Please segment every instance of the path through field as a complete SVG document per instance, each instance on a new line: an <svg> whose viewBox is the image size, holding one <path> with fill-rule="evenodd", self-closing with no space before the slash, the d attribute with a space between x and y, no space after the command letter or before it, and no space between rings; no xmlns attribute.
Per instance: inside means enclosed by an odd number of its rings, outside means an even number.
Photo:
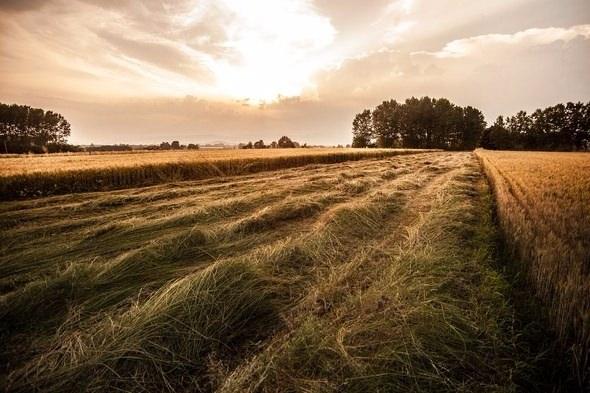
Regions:
<svg viewBox="0 0 590 393"><path fill-rule="evenodd" d="M3 382L10 391L72 391L87 390L264 392L285 391L495 391L514 388L522 364L513 355L516 333L509 330L511 310L504 296L506 284L491 265L494 232L488 191L474 154L439 152L306 167L219 180L185 182L111 192L79 194L0 204L1 249L0 278Z"/></svg>

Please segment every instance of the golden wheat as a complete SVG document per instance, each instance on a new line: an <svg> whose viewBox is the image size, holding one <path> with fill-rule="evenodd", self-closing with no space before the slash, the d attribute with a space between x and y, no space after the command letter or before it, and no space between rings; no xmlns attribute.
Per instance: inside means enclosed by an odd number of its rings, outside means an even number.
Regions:
<svg viewBox="0 0 590 393"><path fill-rule="evenodd" d="M78 192L125 188L132 186L143 186L172 181L205 179L215 177L239 175L263 171L289 168L310 164L335 163L370 158L380 158L398 155L413 154L430 151L417 149L369 149L315 148L314 149L214 150L157 152L152 151L99 154L65 154L8 156L0 159L0 199L9 199L19 197L50 195Z"/></svg>
<svg viewBox="0 0 590 393"><path fill-rule="evenodd" d="M590 324L590 153L511 152L476 150L492 185L497 201L498 218L505 235L507 243L525 265L524 269L540 296L548 303L553 322L559 336L564 343L573 344L574 366L581 374L586 373L589 366Z"/></svg>

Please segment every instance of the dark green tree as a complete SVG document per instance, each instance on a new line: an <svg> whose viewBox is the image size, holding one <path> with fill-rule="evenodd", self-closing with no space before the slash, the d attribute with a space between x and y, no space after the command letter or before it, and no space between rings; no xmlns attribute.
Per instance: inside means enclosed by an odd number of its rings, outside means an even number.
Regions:
<svg viewBox="0 0 590 393"><path fill-rule="evenodd" d="M294 142L288 137L286 136L282 136L278 141L278 147L281 148L294 148L296 147Z"/></svg>
<svg viewBox="0 0 590 393"><path fill-rule="evenodd" d="M390 148L398 146L401 144L401 132L403 125L403 113L401 109L401 105L394 100L386 101L376 107L372 112L372 133L376 140L376 146L382 148ZM354 120L353 122L353 131L354 129ZM371 137L369 132L369 141Z"/></svg>
<svg viewBox="0 0 590 393"><path fill-rule="evenodd" d="M42 109L34 108L24 105L14 105L0 104L0 145L4 153L21 153L32 152L36 153L52 151L67 150L67 139L70 135L71 131L71 127L69 123L62 115L52 111L45 111Z"/></svg>
<svg viewBox="0 0 590 393"><path fill-rule="evenodd" d="M463 122L461 132L461 144L458 149L465 150L471 150L476 148L486 127L485 119L483 114L479 109L469 106L468 106L463 109Z"/></svg>
<svg viewBox="0 0 590 393"><path fill-rule="evenodd" d="M353 136L352 147L357 148L370 147L372 144L372 140L374 133L372 121L372 115L370 109L365 109L364 111L356 115L353 121L352 130Z"/></svg>
<svg viewBox="0 0 590 393"><path fill-rule="evenodd" d="M258 140L260 141L255 142L253 147L256 149L262 149L266 148L266 145L265 145L263 140Z"/></svg>
<svg viewBox="0 0 590 393"><path fill-rule="evenodd" d="M504 118L501 116L499 116L493 125L487 129L485 131L481 141L481 146L488 149L495 149L504 150L512 148L513 137L511 137L510 132L507 127Z"/></svg>

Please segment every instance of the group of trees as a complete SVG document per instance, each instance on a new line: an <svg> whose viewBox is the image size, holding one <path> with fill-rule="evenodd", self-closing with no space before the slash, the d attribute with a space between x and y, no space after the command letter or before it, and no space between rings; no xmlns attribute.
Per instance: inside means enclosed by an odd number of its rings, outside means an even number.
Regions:
<svg viewBox="0 0 590 393"><path fill-rule="evenodd" d="M418 98L413 97L400 104L396 100L385 101L372 110L367 109L356 115L353 121L353 147L373 147L390 148L394 147L413 148L440 148L454 150L463 150L475 148L486 126L482 112L470 106L464 107L457 106L444 98L436 99L428 97Z"/></svg>
<svg viewBox="0 0 590 393"><path fill-rule="evenodd" d="M461 107L444 98L436 99L428 97L416 98L412 97L401 104L394 100L384 101L372 110L367 109L356 115L353 121L353 136L352 147L368 147L439 148L451 150L468 150L479 146L490 149L519 150L590 150L590 103L568 103L537 110L530 115L522 111L511 117L498 117L494 124L487 128L481 111L471 106ZM81 151L79 147L66 144L71 132L71 126L61 114L24 105L9 105L0 103L0 150L4 153L35 153L69 151ZM287 148L307 147L284 136L266 146L263 140L238 145L244 149ZM181 145L178 140L145 147L152 150L200 149L198 144ZM85 148L90 151L119 150L132 150L128 144Z"/></svg>
<svg viewBox="0 0 590 393"><path fill-rule="evenodd" d="M187 145L181 145L179 141L174 141L171 143L167 142L163 142L159 145L132 145L126 144L104 145L96 145L92 144L88 146L80 147L80 151L93 152L113 152L122 151L145 150L196 150L201 147L197 144L190 143Z"/></svg>
<svg viewBox="0 0 590 393"><path fill-rule="evenodd" d="M158 146L160 147L154 146L153 146L152 150L182 150L186 149L191 150L197 150L201 147L198 144L190 143L187 145L181 145L179 141L172 141L171 143L167 142L163 142Z"/></svg>
<svg viewBox="0 0 590 393"><path fill-rule="evenodd" d="M590 102L585 104L581 102L561 104L537 110L529 115L524 110L511 117L498 117L494 124L487 128L481 111L471 106L463 107L452 104L448 99L434 99L424 97L419 99L411 98L402 103L393 100L385 101L372 110L367 109L356 115L352 123L353 135L352 147L368 147L439 148L451 150L469 150L479 146L489 149L512 150L552 150L569 151L590 150Z"/></svg>
<svg viewBox="0 0 590 393"><path fill-rule="evenodd" d="M0 103L0 148L3 153L53 152L78 150L77 148L67 144L67 138L70 136L71 126L61 114L49 111L24 105L9 105Z"/></svg>
<svg viewBox="0 0 590 393"><path fill-rule="evenodd" d="M72 131L69 123L61 114L54 112L28 106L14 104L10 105L0 103L0 153L42 153L86 151L91 152L114 151L127 151L134 150L133 146L127 144L107 145L93 145L82 147L68 144L67 139ZM199 145L192 143L182 146L178 140L170 142L163 142L159 145L151 145L141 147L148 150L180 150L185 149L194 150L199 149Z"/></svg>
<svg viewBox="0 0 590 393"><path fill-rule="evenodd" d="M278 141L274 141L267 145L265 144L263 140L259 140L253 143L251 141L245 144L241 143L237 146L241 149L255 149L278 148L292 148L307 147L306 144L301 145L297 142L293 141L287 136L282 136Z"/></svg>
<svg viewBox="0 0 590 393"><path fill-rule="evenodd" d="M480 141L480 146L488 149L511 150L552 150L569 151L590 150L590 102L585 104L580 102L576 103L569 102L565 104L560 104L542 109L538 109L530 115L522 111L511 117L498 117L494 124L485 130Z"/></svg>

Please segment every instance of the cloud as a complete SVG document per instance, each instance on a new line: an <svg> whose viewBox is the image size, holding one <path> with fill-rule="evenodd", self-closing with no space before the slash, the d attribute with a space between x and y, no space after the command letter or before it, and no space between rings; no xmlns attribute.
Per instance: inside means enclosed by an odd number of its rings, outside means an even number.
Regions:
<svg viewBox="0 0 590 393"><path fill-rule="evenodd" d="M418 0L338 0L183 0L173 1L92 0L0 1L0 101L35 105L63 113L72 122L74 143L157 142L173 138L186 142L202 142L213 139L236 141L261 138L272 140L284 134L312 143L349 143L351 119L357 111L390 98L401 100L413 96L444 96L462 105L478 105L489 117L569 100L590 100L590 47L587 0L516 0L512 1Z"/></svg>
<svg viewBox="0 0 590 393"><path fill-rule="evenodd" d="M88 72L102 79L103 86L98 92L108 91L117 96L135 94L181 96L189 94L215 98L248 98L252 101L273 100L279 95L299 95L309 82L311 75L323 66L334 63L334 58L326 48L333 42L336 32L328 17L321 15L310 0L255 0L248 2L236 0L218 0L162 2L153 0L139 2L86 0L76 1L53 0L47 2L44 10L20 15L18 19L8 17L0 19L0 26L15 39L0 48L0 57L18 51L22 63L44 64L47 68L71 72ZM75 94L75 89L86 90L80 80L67 83L73 89L59 93ZM41 3L26 2L22 7L33 9ZM85 87L93 87L93 80Z"/></svg>
<svg viewBox="0 0 590 393"><path fill-rule="evenodd" d="M415 52L415 54L431 55L441 58L458 58L476 54L481 54L493 48L511 46L531 46L546 45L558 41L568 42L577 38L590 39L590 24L584 25L579 25L568 28L532 28L512 34L490 34L455 40L448 43L440 50L436 52Z"/></svg>
<svg viewBox="0 0 590 393"><path fill-rule="evenodd" d="M0 3L0 11L11 12L20 12L33 10L41 8L44 5L50 1L46 0L2 0Z"/></svg>
<svg viewBox="0 0 590 393"><path fill-rule="evenodd" d="M174 42L166 41L155 42L129 39L119 35L106 31L99 31L96 35L112 45L113 49L121 55L131 57L141 62L148 63L165 70L183 75L199 81L209 81L213 78L211 72L201 63L197 52L175 44Z"/></svg>
<svg viewBox="0 0 590 393"><path fill-rule="evenodd" d="M412 96L428 95L438 97L446 97L462 105L473 105L483 109L489 118L523 109L530 110L560 102L590 99L590 43L590 25L579 25L566 28L527 29L513 34L492 34L454 40L435 52L411 52L402 50L384 49L347 60L338 67L317 75L317 96L324 101L338 102L357 111L364 107L371 107L388 98L403 100Z"/></svg>

